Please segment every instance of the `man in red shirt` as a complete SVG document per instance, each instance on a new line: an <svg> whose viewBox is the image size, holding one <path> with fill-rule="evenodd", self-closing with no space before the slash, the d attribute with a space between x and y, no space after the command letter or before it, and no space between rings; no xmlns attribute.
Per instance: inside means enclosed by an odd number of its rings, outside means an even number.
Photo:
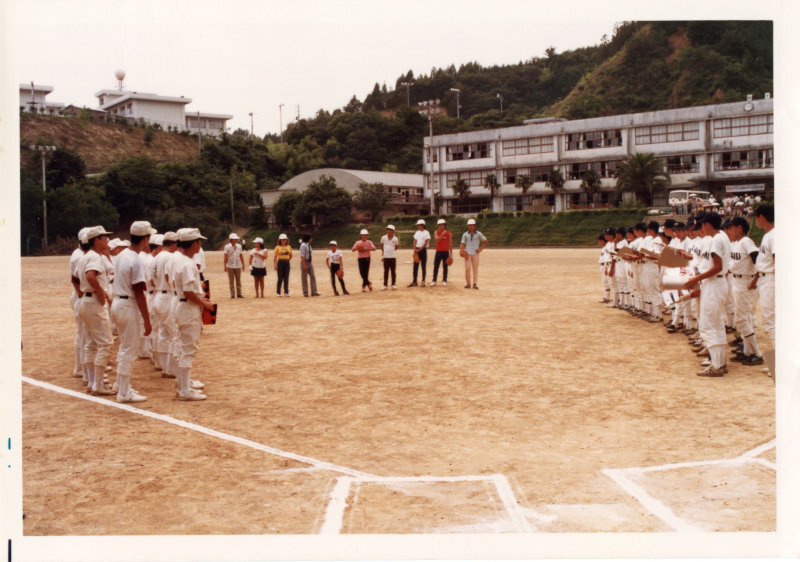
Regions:
<svg viewBox="0 0 800 562"><path fill-rule="evenodd" d="M446 228L446 223L445 219L438 219L437 229L434 234L435 238L435 255L433 271L433 278L431 286L435 286L437 281L438 270L441 262L443 269L443 274L442 285L446 287L447 283L448 266L451 262L452 250L452 235Z"/></svg>

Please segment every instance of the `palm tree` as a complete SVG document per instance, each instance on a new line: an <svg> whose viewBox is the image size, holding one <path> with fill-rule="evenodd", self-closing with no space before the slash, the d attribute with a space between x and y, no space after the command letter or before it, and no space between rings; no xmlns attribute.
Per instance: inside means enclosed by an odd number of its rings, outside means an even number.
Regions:
<svg viewBox="0 0 800 562"><path fill-rule="evenodd" d="M461 206L465 205L470 195L470 187L467 181L461 178L459 178L453 183L452 188L455 195Z"/></svg>
<svg viewBox="0 0 800 562"><path fill-rule="evenodd" d="M664 170L664 162L651 153L637 153L629 157L624 161L617 165L615 173L616 181L616 190L618 195L623 192L633 192L636 198L648 205L652 203L654 193L666 189L671 183L670 175Z"/></svg>
<svg viewBox="0 0 800 562"><path fill-rule="evenodd" d="M496 194L499 189L500 185L498 181L497 176L493 173L491 173L486 176L484 185L490 192L490 204L493 208L493 201Z"/></svg>
<svg viewBox="0 0 800 562"><path fill-rule="evenodd" d="M595 170L590 168L586 172L583 177L581 183L581 187L586 194L589 203L593 205L595 194L599 191L601 184L601 179L599 175Z"/></svg>
<svg viewBox="0 0 800 562"><path fill-rule="evenodd" d="M521 174L517 176L515 186L521 188L523 196L527 196L528 190L533 185L533 180L531 176L526 174ZM528 199L528 205L530 205L530 199Z"/></svg>
<svg viewBox="0 0 800 562"><path fill-rule="evenodd" d="M554 194L558 194L563 188L565 181L560 169L553 167L548 173L547 179L545 183L546 187L550 188L554 193ZM555 209L558 210L559 208L558 201L556 201Z"/></svg>

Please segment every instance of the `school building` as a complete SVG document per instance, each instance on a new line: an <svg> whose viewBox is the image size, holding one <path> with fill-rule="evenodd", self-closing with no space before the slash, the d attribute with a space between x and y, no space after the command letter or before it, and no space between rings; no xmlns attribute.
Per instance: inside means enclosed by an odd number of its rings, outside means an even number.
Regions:
<svg viewBox="0 0 800 562"><path fill-rule="evenodd" d="M425 137L423 151L424 193L427 200L434 192L443 198L441 213L475 213L488 208L496 212L524 210L552 211L609 206L616 202L614 173L617 165L631 155L638 153L652 153L663 160L672 182L672 189L696 189L718 194L744 192L770 197L774 191L773 101L769 93L762 98L730 103L574 120L555 117L528 120L519 126ZM601 191L590 202L579 184L588 169L596 170L601 179ZM566 181L561 192L555 193L545 185L548 171L558 167ZM460 178L470 185L470 196L464 204L455 197L453 185ZM518 175L527 174L534 180L525 197L515 184ZM488 174L495 174L500 186L493 200L485 183ZM655 198L654 205L666 205L666 193Z"/></svg>

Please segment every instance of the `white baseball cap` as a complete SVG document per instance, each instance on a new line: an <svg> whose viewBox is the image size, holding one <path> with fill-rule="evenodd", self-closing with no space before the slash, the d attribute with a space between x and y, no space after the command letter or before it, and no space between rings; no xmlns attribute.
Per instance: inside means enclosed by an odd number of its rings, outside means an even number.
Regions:
<svg viewBox="0 0 800 562"><path fill-rule="evenodd" d="M368 231L366 229L362 229L360 232L360 235L368 235Z"/></svg>
<svg viewBox="0 0 800 562"><path fill-rule="evenodd" d="M121 241L119 238L115 238L111 240L110 240L108 244L108 246L109 250L113 250L116 249Z"/></svg>
<svg viewBox="0 0 800 562"><path fill-rule="evenodd" d="M263 239L259 237L258 237L253 240L253 243L262 243L263 245Z"/></svg>
<svg viewBox="0 0 800 562"><path fill-rule="evenodd" d="M396 230L394 225L391 225L391 224L387 226L387 229L394 230Z"/></svg>
<svg viewBox="0 0 800 562"><path fill-rule="evenodd" d="M331 240L329 243L329 245L331 245L338 246L337 242L335 240Z"/></svg>
<svg viewBox="0 0 800 562"><path fill-rule="evenodd" d="M416 225L425 225L425 221L423 219L419 219L416 223Z"/></svg>
<svg viewBox="0 0 800 562"><path fill-rule="evenodd" d="M437 225L440 224L446 224L446 223L445 219L441 218L437 220Z"/></svg>
<svg viewBox="0 0 800 562"><path fill-rule="evenodd" d="M178 239L177 232L169 231L163 234L163 242L169 242L167 241L176 242Z"/></svg>
<svg viewBox="0 0 800 562"><path fill-rule="evenodd" d="M103 226L98 225L96 226L88 227L88 228L85 234L86 236L86 244L92 239L104 235L108 235L112 233L105 230Z"/></svg>
<svg viewBox="0 0 800 562"><path fill-rule="evenodd" d="M468 219L467 224L468 225L475 225L476 223L475 219Z"/></svg>
<svg viewBox="0 0 800 562"><path fill-rule="evenodd" d="M88 230L88 227L84 227L79 230L78 234L78 238L81 243L85 243L83 239L85 235Z"/></svg>
<svg viewBox="0 0 800 562"><path fill-rule="evenodd" d="M136 236L145 236L154 234L158 231L156 229L152 228L151 223L147 221L136 221L131 224L130 229L130 234Z"/></svg>
<svg viewBox="0 0 800 562"><path fill-rule="evenodd" d="M229 237L229 239L235 240L240 238L239 237L236 233L231 233Z"/></svg>
<svg viewBox="0 0 800 562"><path fill-rule="evenodd" d="M164 235L162 234L156 234L152 235L150 240L150 244L157 245L163 245Z"/></svg>
<svg viewBox="0 0 800 562"><path fill-rule="evenodd" d="M283 233L279 235L278 239L281 240L288 240L288 236L284 233Z"/></svg>
<svg viewBox="0 0 800 562"><path fill-rule="evenodd" d="M126 248L131 246L131 244L130 240L124 240L116 239L118 240L117 247L121 247Z"/></svg>
<svg viewBox="0 0 800 562"><path fill-rule="evenodd" d="M180 241L192 241L200 239L206 240L207 238L201 235L200 230L196 228L185 228L178 231L178 236Z"/></svg>

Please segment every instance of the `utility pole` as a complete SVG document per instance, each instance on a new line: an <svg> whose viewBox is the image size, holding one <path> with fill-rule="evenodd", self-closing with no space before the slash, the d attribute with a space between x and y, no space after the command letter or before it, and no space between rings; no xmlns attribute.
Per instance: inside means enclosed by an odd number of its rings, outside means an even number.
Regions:
<svg viewBox="0 0 800 562"><path fill-rule="evenodd" d="M253 119L254 113L250 111L249 115L251 119L251 137L254 136L254 130Z"/></svg>
<svg viewBox="0 0 800 562"><path fill-rule="evenodd" d="M457 101L457 119L461 120L460 119L460 104L459 99L460 93L460 89L454 88L450 88L450 91L456 93Z"/></svg>
<svg viewBox="0 0 800 562"><path fill-rule="evenodd" d="M46 153L55 151L57 147L49 145L30 145L31 150L39 151L41 156L42 172L43 205L43 247L47 246L48 242L47 213L46 190L46 170L45 157Z"/></svg>
<svg viewBox="0 0 800 562"><path fill-rule="evenodd" d="M197 126L198 132L197 130L198 140L198 154L201 154L201 147L202 149L201 140L201 132L200 121L199 110L197 110Z"/></svg>
<svg viewBox="0 0 800 562"><path fill-rule="evenodd" d="M280 140L281 144L283 144L283 140L282 121L282 107L285 105L282 103L280 104L279 105L279 116Z"/></svg>
<svg viewBox="0 0 800 562"><path fill-rule="evenodd" d="M234 203L233 190L232 181L232 177L233 176L229 177L230 197L231 206L232 224L232 229L236 230L235 229L235 216Z"/></svg>
<svg viewBox="0 0 800 562"><path fill-rule="evenodd" d="M503 96L499 93L497 93L496 95L498 99L499 97L500 103L500 112L502 115L503 109Z"/></svg>
<svg viewBox="0 0 800 562"><path fill-rule="evenodd" d="M403 82L399 85L406 88L407 92L407 106L411 107L410 106L410 87L416 84L413 82Z"/></svg>
<svg viewBox="0 0 800 562"><path fill-rule="evenodd" d="M298 103L297 108L297 115L296 119L299 123L300 117L300 107Z"/></svg>
<svg viewBox="0 0 800 562"><path fill-rule="evenodd" d="M433 139L432 118L436 108L439 107L440 99L432 100L419 102L420 112L427 115L429 123L429 139L428 152L429 174L430 200L430 214L434 215L434 201L435 197L434 188L433 162L434 158L433 145ZM441 192L441 188L440 186L439 192Z"/></svg>

